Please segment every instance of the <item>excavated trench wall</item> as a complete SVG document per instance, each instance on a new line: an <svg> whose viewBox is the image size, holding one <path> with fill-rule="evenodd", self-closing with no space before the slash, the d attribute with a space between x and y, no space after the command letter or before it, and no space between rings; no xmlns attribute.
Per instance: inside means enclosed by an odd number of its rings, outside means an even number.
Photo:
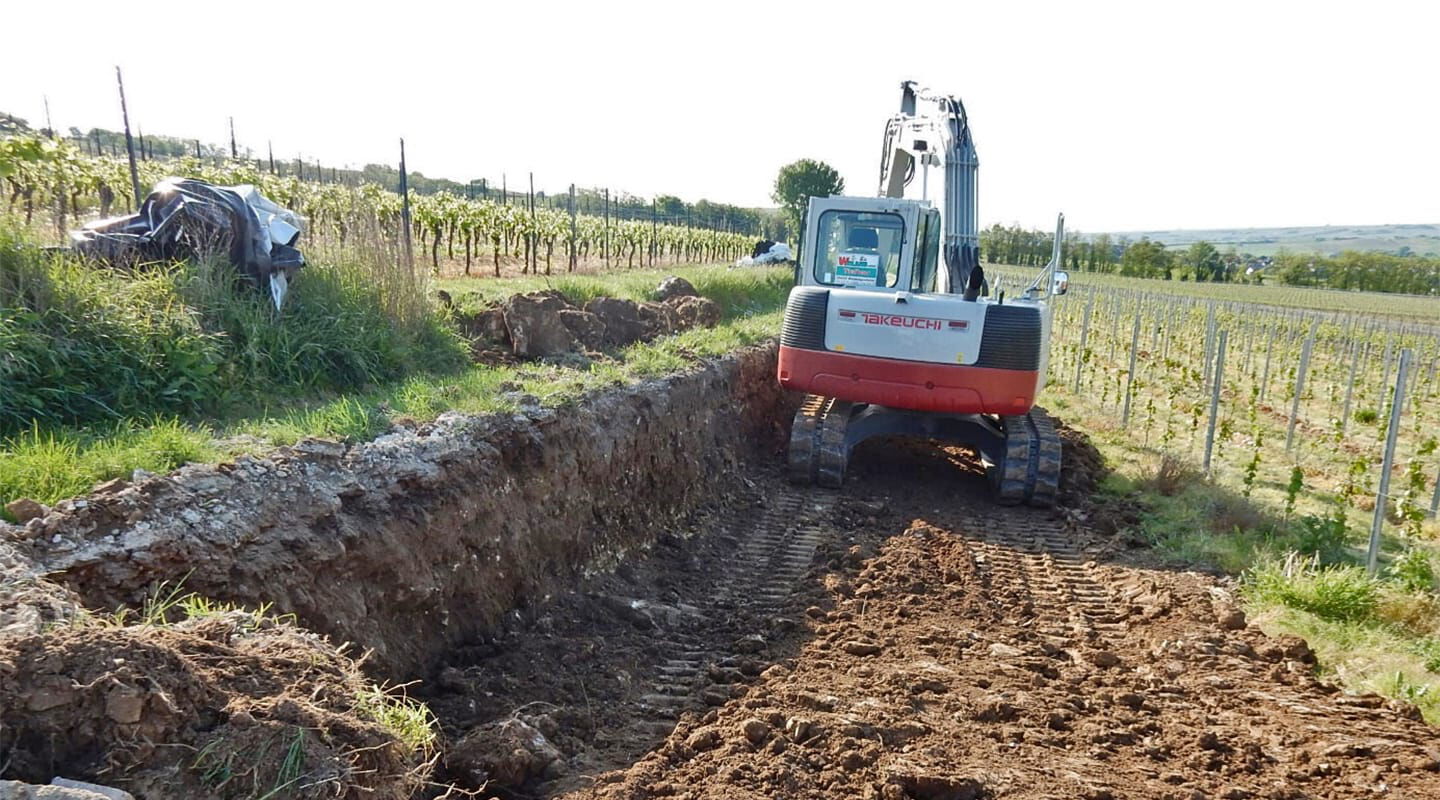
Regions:
<svg viewBox="0 0 1440 800"><path fill-rule="evenodd" d="M197 466L60 504L51 514L11 533L51 579L72 589L91 609L138 604L164 580L211 598L295 613L303 626L373 650L371 667L386 676L412 676L426 671L445 651L483 636L506 612L538 601L585 570L647 544L677 519L740 478L750 459L775 453L792 400L776 385L774 346L746 349L682 374L596 394L564 407L508 415L448 416L353 446L310 440L266 458L245 457L217 466Z"/></svg>

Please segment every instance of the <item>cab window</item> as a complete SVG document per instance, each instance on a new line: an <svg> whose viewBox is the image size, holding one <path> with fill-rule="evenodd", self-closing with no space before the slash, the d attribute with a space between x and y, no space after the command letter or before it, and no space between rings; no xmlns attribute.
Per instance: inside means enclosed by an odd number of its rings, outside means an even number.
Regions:
<svg viewBox="0 0 1440 800"><path fill-rule="evenodd" d="M937 285L937 268L940 245L940 220L938 211L930 210L923 214L920 220L915 251L915 263L911 273L912 284L911 290L918 293L934 293Z"/></svg>
<svg viewBox="0 0 1440 800"><path fill-rule="evenodd" d="M831 210L822 213L817 224L817 256L813 267L815 279L820 283L837 286L894 288L898 283L900 268L900 257L905 231L904 220L898 214Z"/></svg>

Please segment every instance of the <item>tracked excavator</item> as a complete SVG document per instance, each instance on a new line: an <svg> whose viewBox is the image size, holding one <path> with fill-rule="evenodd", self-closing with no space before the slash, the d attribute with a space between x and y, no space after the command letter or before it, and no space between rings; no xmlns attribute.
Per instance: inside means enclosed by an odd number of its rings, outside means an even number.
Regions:
<svg viewBox="0 0 1440 800"><path fill-rule="evenodd" d="M900 110L885 125L878 197L813 197L809 202L796 286L790 291L784 317L778 363L779 383L806 395L794 420L787 454L791 481L841 487L850 456L861 442L879 436L917 436L971 447L980 455L996 502L1006 505L1054 506L1061 476L1061 443L1047 414L1034 403L1045 382L1054 295L1064 294L1069 276L1060 271L1064 218L1059 215L1052 258L1032 282L1010 297L987 281L980 263L977 218L978 160L965 108L955 97L934 94L910 81L903 83Z"/></svg>

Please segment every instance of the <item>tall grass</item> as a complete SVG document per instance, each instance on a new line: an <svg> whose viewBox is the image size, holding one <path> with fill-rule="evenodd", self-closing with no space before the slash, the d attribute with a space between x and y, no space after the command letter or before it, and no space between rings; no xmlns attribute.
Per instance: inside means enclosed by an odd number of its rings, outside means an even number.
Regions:
<svg viewBox="0 0 1440 800"><path fill-rule="evenodd" d="M0 386L0 436L42 426L106 423L157 414L186 416L221 415L238 408L327 392L342 392L397 379L415 371L450 371L466 363L463 342L425 301L425 282L392 263L383 247L304 270L281 311L277 312L259 292L237 282L229 265L211 262L152 266L131 275L35 249L15 227L0 221Z"/></svg>

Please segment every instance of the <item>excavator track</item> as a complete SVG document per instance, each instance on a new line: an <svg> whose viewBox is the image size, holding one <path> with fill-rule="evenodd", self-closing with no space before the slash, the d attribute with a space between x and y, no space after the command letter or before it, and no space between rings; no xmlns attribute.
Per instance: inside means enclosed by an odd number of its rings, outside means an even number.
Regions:
<svg viewBox="0 0 1440 800"><path fill-rule="evenodd" d="M846 429L853 405L848 402L816 395L806 395L792 425L788 456L789 477L791 482L799 484L817 483L825 487L837 488L842 485L848 459L848 450L845 437Z"/></svg>
<svg viewBox="0 0 1440 800"><path fill-rule="evenodd" d="M1042 508L1054 507L1057 499L1061 466L1062 445L1049 416L1042 408L1036 407L1026 414L1001 417L1001 425L1005 436L1003 457L999 463L986 465L996 502L1002 505L1029 505ZM788 453L788 472L790 481L797 484L816 484L829 488L842 487L848 461L847 429L854 410L854 403L817 395L806 395L793 421Z"/></svg>
<svg viewBox="0 0 1440 800"><path fill-rule="evenodd" d="M1002 424L1005 435L1005 453L1002 461L989 467L988 471L996 502L1002 505L1028 505L1045 508L1054 507L1057 498L1061 466L1062 444L1048 415L1041 407L1035 407L1026 415L1010 415L1002 417Z"/></svg>
<svg viewBox="0 0 1440 800"><path fill-rule="evenodd" d="M817 395L806 395L793 420L788 450L788 478L792 483L805 484L814 482L816 470L815 457L818 449L816 440L819 426L827 399Z"/></svg>

